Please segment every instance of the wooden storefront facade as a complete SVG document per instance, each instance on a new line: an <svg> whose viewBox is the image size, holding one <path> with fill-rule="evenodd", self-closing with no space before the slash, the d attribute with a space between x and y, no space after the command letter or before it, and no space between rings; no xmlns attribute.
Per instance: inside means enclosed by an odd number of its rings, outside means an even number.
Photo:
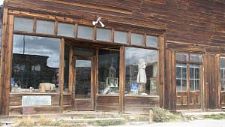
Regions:
<svg viewBox="0 0 225 127"><path fill-rule="evenodd" d="M3 8L1 60L0 76L0 110L2 115L59 112L71 110L78 111L110 111L126 113L148 113L148 110L153 107L160 107L173 110L200 109L198 110L221 109L225 104L225 2L218 0L213 1L197 0L125 0L121 1L91 0L84 1L80 0L71 1L67 0L5 0Z"/></svg>

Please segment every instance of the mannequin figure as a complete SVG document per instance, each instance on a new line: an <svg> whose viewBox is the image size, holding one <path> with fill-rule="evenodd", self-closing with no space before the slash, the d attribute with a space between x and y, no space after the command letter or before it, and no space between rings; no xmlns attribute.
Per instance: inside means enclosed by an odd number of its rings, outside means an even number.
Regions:
<svg viewBox="0 0 225 127"><path fill-rule="evenodd" d="M146 63L144 59L139 59L138 68L137 83L139 84L138 89L139 89L139 93L145 93L145 85L147 81L145 67L146 69Z"/></svg>

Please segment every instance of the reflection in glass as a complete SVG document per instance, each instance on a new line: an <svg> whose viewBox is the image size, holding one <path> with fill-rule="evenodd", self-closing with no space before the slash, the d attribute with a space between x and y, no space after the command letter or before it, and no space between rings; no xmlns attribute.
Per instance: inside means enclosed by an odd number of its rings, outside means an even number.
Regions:
<svg viewBox="0 0 225 127"><path fill-rule="evenodd" d="M131 33L131 44L140 46L144 46L144 36L140 34L137 34Z"/></svg>
<svg viewBox="0 0 225 127"><path fill-rule="evenodd" d="M157 86L158 66L158 51L156 50L150 50L146 49L136 48L127 47L125 51L126 72L126 92L125 90L126 95L150 95L157 95Z"/></svg>
<svg viewBox="0 0 225 127"><path fill-rule="evenodd" d="M37 20L37 27L36 32L39 33L45 34L49 34L53 35L54 33L54 22L51 21Z"/></svg>
<svg viewBox="0 0 225 127"><path fill-rule="evenodd" d="M65 44L64 59L64 66L65 64L64 69L64 92L69 92L68 85L69 87L68 83L69 85L69 58L70 46L66 44Z"/></svg>
<svg viewBox="0 0 225 127"><path fill-rule="evenodd" d="M76 98L90 98L91 96L91 60L86 60L78 59L80 60L76 60L75 71L76 69L76 81L75 94Z"/></svg>
<svg viewBox="0 0 225 127"><path fill-rule="evenodd" d="M78 36L77 34L78 38L80 38L92 40L93 38L93 28L92 27L84 26L79 25L78 28L78 34L77 32Z"/></svg>
<svg viewBox="0 0 225 127"><path fill-rule="evenodd" d="M187 80L186 76L187 70L187 65L185 64L176 64L176 90L179 92L186 91L187 89Z"/></svg>
<svg viewBox="0 0 225 127"><path fill-rule="evenodd" d="M111 30L105 29L97 28L97 34L96 32L97 36L96 34L96 39L100 41L105 41L110 42L111 40Z"/></svg>
<svg viewBox="0 0 225 127"><path fill-rule="evenodd" d="M14 31L20 31L29 32L33 32L33 20L31 19L25 18L15 17L14 20Z"/></svg>
<svg viewBox="0 0 225 127"><path fill-rule="evenodd" d="M58 35L69 37L74 37L75 33L74 35L74 28L75 26L71 24L59 23L58 24Z"/></svg>
<svg viewBox="0 0 225 127"><path fill-rule="evenodd" d="M114 34L114 42L119 43L127 44L128 42L128 33L127 32L115 31Z"/></svg>
<svg viewBox="0 0 225 127"><path fill-rule="evenodd" d="M47 92L56 91L56 87L58 86L59 82L58 78L59 62L59 56L60 52L59 50L60 44L60 40L51 38L33 36L19 35L14 35L13 46L13 56L12 67L11 90L15 92L15 88L20 88L18 92L26 92L29 87L32 91L41 92Z"/></svg>
<svg viewBox="0 0 225 127"><path fill-rule="evenodd" d="M190 67L190 89L191 91L195 91L200 90L199 86L200 78L200 72L199 74L200 69L200 65L191 64Z"/></svg>
<svg viewBox="0 0 225 127"><path fill-rule="evenodd" d="M152 36L146 36L146 45L147 47L151 47L158 48L158 37Z"/></svg>
<svg viewBox="0 0 225 127"><path fill-rule="evenodd" d="M98 70L99 74L98 78L99 82L99 94L117 94L118 96L119 92L119 85L118 81L119 77L119 51L109 50L105 50L101 49L100 51L99 49L99 61Z"/></svg>

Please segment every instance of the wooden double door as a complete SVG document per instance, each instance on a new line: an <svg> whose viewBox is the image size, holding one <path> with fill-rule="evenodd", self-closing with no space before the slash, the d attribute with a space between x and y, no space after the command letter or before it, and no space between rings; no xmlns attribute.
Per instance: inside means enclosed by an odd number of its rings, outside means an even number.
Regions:
<svg viewBox="0 0 225 127"><path fill-rule="evenodd" d="M187 64L184 66L180 65L182 66L177 65L176 68L176 73L182 73L181 74L181 76L176 75L176 97L177 97L176 101L177 109L200 109L203 103L202 104L203 96L203 85L202 78L203 80L202 74L203 72L202 65ZM183 75L183 79L182 77ZM180 72L179 71L180 69Z"/></svg>

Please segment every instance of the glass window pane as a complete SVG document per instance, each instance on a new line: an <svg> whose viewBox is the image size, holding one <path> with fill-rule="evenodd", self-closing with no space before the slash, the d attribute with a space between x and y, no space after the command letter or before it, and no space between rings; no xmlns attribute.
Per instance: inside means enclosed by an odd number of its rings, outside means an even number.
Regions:
<svg viewBox="0 0 225 127"><path fill-rule="evenodd" d="M176 78L181 78L181 67L176 67Z"/></svg>
<svg viewBox="0 0 225 127"><path fill-rule="evenodd" d="M193 79L195 78L195 72L194 74L195 70L194 68L190 68L190 78Z"/></svg>
<svg viewBox="0 0 225 127"><path fill-rule="evenodd" d="M37 27L36 32L39 33L45 34L49 34L53 35L54 33L54 22L51 21L37 20Z"/></svg>
<svg viewBox="0 0 225 127"><path fill-rule="evenodd" d="M151 47L158 48L158 37L152 36L146 36L146 45L147 47Z"/></svg>
<svg viewBox="0 0 225 127"><path fill-rule="evenodd" d="M202 63L202 55L200 54L190 54L190 62L193 62Z"/></svg>
<svg viewBox="0 0 225 127"><path fill-rule="evenodd" d="M220 68L225 68L225 57L221 57L220 60Z"/></svg>
<svg viewBox="0 0 225 127"><path fill-rule="evenodd" d="M187 80L182 80L182 91L186 91L187 89Z"/></svg>
<svg viewBox="0 0 225 127"><path fill-rule="evenodd" d="M187 68L185 67L183 67L182 70L182 78L185 79L186 79Z"/></svg>
<svg viewBox="0 0 225 127"><path fill-rule="evenodd" d="M128 42L128 33L127 32L115 31L114 34L114 42L119 43L127 44Z"/></svg>
<svg viewBox="0 0 225 127"><path fill-rule="evenodd" d="M199 67L195 69L195 77L196 79L200 79L200 72L199 74L200 68Z"/></svg>
<svg viewBox="0 0 225 127"><path fill-rule="evenodd" d="M14 19L14 30L17 31L32 32L33 32L33 19L22 18L16 17Z"/></svg>
<svg viewBox="0 0 225 127"><path fill-rule="evenodd" d="M176 53L176 60L182 62L187 62L188 60L188 54L182 53Z"/></svg>
<svg viewBox="0 0 225 127"><path fill-rule="evenodd" d="M11 88L12 92L30 92L28 91L37 92L53 92L57 91L57 89L59 82L59 75L58 73L60 61L59 59L60 53L59 49L60 45L60 39L56 39L44 37L31 36L21 35L14 35L13 46L13 56L12 69Z"/></svg>
<svg viewBox="0 0 225 127"><path fill-rule="evenodd" d="M65 43L64 57L64 66L65 64L64 69L64 92L69 92L69 87L68 89L69 85L69 64L70 66L69 62L69 58L70 46L66 44Z"/></svg>
<svg viewBox="0 0 225 127"><path fill-rule="evenodd" d="M58 35L69 37L75 37L74 34L75 36L74 32L75 26L71 24L59 23L58 24Z"/></svg>
<svg viewBox="0 0 225 127"><path fill-rule="evenodd" d="M97 32L96 39L100 41L104 41L111 42L111 33L112 35L111 30L105 29L103 29L97 28Z"/></svg>
<svg viewBox="0 0 225 127"><path fill-rule="evenodd" d="M92 27L84 26L79 25L78 28L78 34L77 32L78 36L77 34L78 38L80 38L92 40L93 38L93 28Z"/></svg>
<svg viewBox="0 0 225 127"><path fill-rule="evenodd" d="M181 84L181 80L177 79L176 82L176 91L180 92L181 90L182 92Z"/></svg>
<svg viewBox="0 0 225 127"><path fill-rule="evenodd" d="M127 47L125 50L126 71L126 95L146 95L153 94L157 95L156 88L157 90L157 85L156 81L158 72L158 51L156 50L150 50L146 49L136 48Z"/></svg>
<svg viewBox="0 0 225 127"><path fill-rule="evenodd" d="M131 44L140 46L144 46L144 36L140 34L136 34L132 33L131 36Z"/></svg>
<svg viewBox="0 0 225 127"><path fill-rule="evenodd" d="M200 86L199 88L200 85L199 82L201 81L199 80L195 80L195 90L200 90Z"/></svg>
<svg viewBox="0 0 225 127"><path fill-rule="evenodd" d="M119 78L119 52L117 51L109 50L105 50L101 49L100 51L99 49L99 61L98 70L99 74L98 78L99 84L99 94L106 94L115 95L119 95L119 80L118 82Z"/></svg>
<svg viewBox="0 0 225 127"><path fill-rule="evenodd" d="M195 91L195 80L190 80L190 89L191 91Z"/></svg>
<svg viewBox="0 0 225 127"><path fill-rule="evenodd" d="M80 60L76 60L76 65L75 63L76 70L75 68L76 72L76 79L75 96L77 98L90 98L91 96L91 64L92 66L91 60L86 60L78 59Z"/></svg>

